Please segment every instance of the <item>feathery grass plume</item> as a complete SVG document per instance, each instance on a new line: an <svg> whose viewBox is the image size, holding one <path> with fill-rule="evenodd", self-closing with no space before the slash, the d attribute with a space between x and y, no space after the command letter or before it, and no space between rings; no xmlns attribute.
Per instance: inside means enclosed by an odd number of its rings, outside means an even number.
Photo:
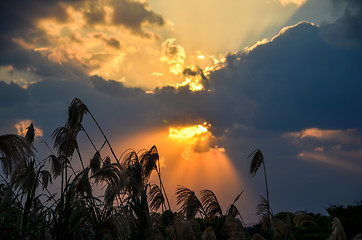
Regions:
<svg viewBox="0 0 362 240"><path fill-rule="evenodd" d="M90 197L92 198L87 198L88 202L87 206L88 212L88 221L91 226L92 233L93 234L86 239L125 239L124 234L130 232L127 231L128 225L127 221L124 216L121 212L117 211L112 207L107 208L103 208L103 203L101 200L94 197Z"/></svg>
<svg viewBox="0 0 362 240"><path fill-rule="evenodd" d="M226 216L228 216L237 219L239 217L240 220L243 226L245 227L245 223L241 215L241 214L235 204L237 202L244 191L243 189L236 197L234 200L232 204L230 204L226 212Z"/></svg>
<svg viewBox="0 0 362 240"><path fill-rule="evenodd" d="M201 193L201 198L202 204L205 210L208 217L211 221L215 216L222 216L222 210L215 194L210 190L203 190L199 193Z"/></svg>
<svg viewBox="0 0 362 240"><path fill-rule="evenodd" d="M48 184L51 183L52 183L52 179L51 174L49 171L45 170L42 170L40 171L41 183L43 187L43 191L46 187L47 189Z"/></svg>
<svg viewBox="0 0 362 240"><path fill-rule="evenodd" d="M104 181L107 183L107 187L105 193L105 197L104 195L106 205L112 205L114 200L116 196L122 192L127 186L127 180L121 165L117 163L115 163L104 166L96 172L94 174L92 177L97 181L95 182Z"/></svg>
<svg viewBox="0 0 362 240"><path fill-rule="evenodd" d="M106 217L106 219L102 219L97 229L98 230L96 235L94 239L124 239L126 238L125 233L129 232L129 231L127 227L127 221L118 214L113 214L111 215Z"/></svg>
<svg viewBox="0 0 362 240"><path fill-rule="evenodd" d="M141 190L145 187L144 186L143 167L139 161L138 154L134 151L132 151L126 155L123 161L123 165L125 170L125 175L128 181L128 186L127 186L129 194L133 196L138 196L141 194Z"/></svg>
<svg viewBox="0 0 362 240"><path fill-rule="evenodd" d="M156 212L151 212L150 214L150 218L153 225L154 229L160 229L164 228L164 224L165 225L163 221L162 220L161 214Z"/></svg>
<svg viewBox="0 0 362 240"><path fill-rule="evenodd" d="M190 240L194 240L195 238L194 234L193 227L192 223L188 220L183 218L184 217L178 217L175 221L176 235L178 239Z"/></svg>
<svg viewBox="0 0 362 240"><path fill-rule="evenodd" d="M293 221L297 227L302 226L303 226L309 223L312 224L316 225L315 221L313 219L307 212L303 211L296 211L294 215Z"/></svg>
<svg viewBox="0 0 362 240"><path fill-rule="evenodd" d="M264 159L263 155L260 149L257 149L253 151L248 157L249 159L253 154L253 156L250 167L249 171L249 175L252 175L254 177L261 164L263 163Z"/></svg>
<svg viewBox="0 0 362 240"><path fill-rule="evenodd" d="M3 171L7 177L9 176L13 170L14 166L19 162L26 162L27 158L33 156L33 153L26 139L20 136L12 134L5 135L0 135L0 159L2 166Z"/></svg>
<svg viewBox="0 0 362 240"><path fill-rule="evenodd" d="M73 180L67 187L69 187L71 194L75 195L80 194L84 194L89 197L92 197L92 189L91 185L89 181L89 177L88 177L90 169L88 166L87 168L86 168L77 174Z"/></svg>
<svg viewBox="0 0 362 240"><path fill-rule="evenodd" d="M271 216L268 214L271 214L272 210L271 212L268 202L265 198L261 196L261 200L257 207L257 214L259 217L261 224L262 222L262 227L267 230L269 225L270 227L271 225Z"/></svg>
<svg viewBox="0 0 362 240"><path fill-rule="evenodd" d="M93 174L99 170L101 165L101 161L102 161L99 151L97 151L94 155L92 159L90 161L90 168Z"/></svg>
<svg viewBox="0 0 362 240"><path fill-rule="evenodd" d="M194 218L195 216L198 212L203 215L206 216L206 214L201 203L195 194L195 192L183 186L178 185L177 189L176 190L176 203L177 205L181 204L180 211L182 213L189 219L190 218Z"/></svg>
<svg viewBox="0 0 362 240"><path fill-rule="evenodd" d="M202 235L201 240L215 240L217 239L212 227L211 228L210 226L206 228Z"/></svg>
<svg viewBox="0 0 362 240"><path fill-rule="evenodd" d="M122 164L126 166L130 165L137 161L139 161L137 153L132 149L129 149L129 150L125 155L123 159Z"/></svg>
<svg viewBox="0 0 362 240"><path fill-rule="evenodd" d="M126 180L124 175L122 166L117 163L113 163L108 165L104 166L94 173L92 177L96 179L97 183L99 181L105 181L110 185L115 186L115 188L120 189L124 188L126 184Z"/></svg>
<svg viewBox="0 0 362 240"><path fill-rule="evenodd" d="M161 214L155 212L151 212L150 214L150 218L153 226L153 233L154 231L153 238L155 240L163 240L165 239L162 233L162 232L166 232L164 230L165 226L163 222L162 221ZM169 239L168 237L167 239Z"/></svg>
<svg viewBox="0 0 362 240"><path fill-rule="evenodd" d="M35 130L32 122L27 128L28 129L26 133L25 138L27 141L29 145L30 146L31 146L34 140L35 134Z"/></svg>
<svg viewBox="0 0 362 240"><path fill-rule="evenodd" d="M51 211L52 215L50 227L50 231L52 235L56 237L55 239L89 239L93 234L94 236L89 220L90 210L86 203L85 198L82 198L74 191L75 187L75 182L85 174L83 173L90 170L88 168L77 175L73 182L67 186L70 191L65 191L65 198L60 198L54 210Z"/></svg>
<svg viewBox="0 0 362 240"><path fill-rule="evenodd" d="M226 214L226 215L231 217L236 218L239 216L241 219L241 215L237 207L233 204L231 204L228 208Z"/></svg>
<svg viewBox="0 0 362 240"><path fill-rule="evenodd" d="M78 144L76 139L78 132L82 130L82 126L78 126L75 128L63 127L59 127L52 133L52 137L54 140L54 148L58 150L57 151L58 155L63 155L69 157L71 157L76 149L78 148Z"/></svg>
<svg viewBox="0 0 362 240"><path fill-rule="evenodd" d="M68 109L68 119L66 125L72 129L74 129L81 125L83 119L84 113L85 115L89 111L86 105L78 98L74 98L71 103Z"/></svg>
<svg viewBox="0 0 362 240"><path fill-rule="evenodd" d="M226 218L224 226L223 225L223 230L227 233L228 237L228 240L246 240L250 239L248 238L244 227L242 221L234 217L227 215Z"/></svg>
<svg viewBox="0 0 362 240"><path fill-rule="evenodd" d="M146 151L141 155L140 160L141 165L142 163L144 174L145 182L148 182L150 176L153 170L157 170L157 161L159 161L159 155L156 146L154 146L148 151Z"/></svg>
<svg viewBox="0 0 362 240"><path fill-rule="evenodd" d="M340 221L337 217L335 217L332 222L332 226L333 230L329 239L330 240L346 240L346 238L344 230Z"/></svg>
<svg viewBox="0 0 362 240"><path fill-rule="evenodd" d="M67 161L65 156L63 155L59 155L57 158L54 154L48 156L48 159L51 164L51 168L54 178L56 178L61 175L62 171L65 166Z"/></svg>
<svg viewBox="0 0 362 240"><path fill-rule="evenodd" d="M35 161L33 160L29 160L31 161L26 161L20 162L16 165L10 181L14 188L20 188L23 192L24 193L30 192L33 188L36 189L39 183L36 179L37 171L35 167Z"/></svg>
<svg viewBox="0 0 362 240"><path fill-rule="evenodd" d="M132 211L135 218L136 227L135 230L139 236L140 239L153 239L153 230L152 223L150 218L148 202L147 201L147 189L148 185L147 185L141 190L140 195L130 195L130 201L128 202L129 206Z"/></svg>
<svg viewBox="0 0 362 240"><path fill-rule="evenodd" d="M276 237L280 237L281 238L285 236L285 237L289 235L290 234L291 222L289 216L288 214L284 220L278 218L274 218L273 221L274 233Z"/></svg>
<svg viewBox="0 0 362 240"><path fill-rule="evenodd" d="M149 194L150 208L155 211L157 211L161 206L165 204L165 200L161 190L158 185L154 184L152 184L150 190L149 189Z"/></svg>
<svg viewBox="0 0 362 240"><path fill-rule="evenodd" d="M251 240L265 240L259 233L255 233L257 234L254 234Z"/></svg>
<svg viewBox="0 0 362 240"><path fill-rule="evenodd" d="M247 157L249 158L252 154L253 156L249 171L249 175L254 177L261 164L263 165L265 183L266 191L266 197L265 201L267 213L266 212L263 216L263 220L266 225L265 228L268 229L269 234L271 239L272 238L273 238L273 228L271 219L272 215L270 205L269 194L267 177L265 164L264 159L264 157L260 149L256 149Z"/></svg>
<svg viewBox="0 0 362 240"><path fill-rule="evenodd" d="M108 156L104 159L102 167L104 167L111 164L111 161L109 156Z"/></svg>
<svg viewBox="0 0 362 240"><path fill-rule="evenodd" d="M242 190L236 197L233 202L228 208L226 212L226 215L230 216L234 218L236 218L238 215L242 221L243 221L243 220L239 211L235 205L235 204L239 199L242 194L243 194L244 190Z"/></svg>

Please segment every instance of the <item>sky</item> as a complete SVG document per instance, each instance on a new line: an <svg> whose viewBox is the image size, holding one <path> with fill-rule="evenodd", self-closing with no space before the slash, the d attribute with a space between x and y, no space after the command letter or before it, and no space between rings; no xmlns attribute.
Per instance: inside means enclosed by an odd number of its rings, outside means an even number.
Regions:
<svg viewBox="0 0 362 240"><path fill-rule="evenodd" d="M275 212L304 210L323 213L332 204L352 204L362 199L362 94L362 3L358 0L232 0L225 1L207 0L64 0L0 1L0 134L13 133L23 135L31 122L36 128L35 144L39 155L45 157L48 153L42 141L52 146L51 134L56 128L65 124L68 106L73 98L78 97L85 103L103 128L118 156L128 149L148 149L156 145L159 151L164 181L174 210L179 209L175 204L176 185L183 185L197 191L208 188L215 192L224 210L243 189L243 194L238 203L239 210L248 224L257 223L256 206L265 194L264 178L261 170L252 178L248 173L250 161L247 157L254 149L261 149L264 155L269 187L271 206ZM84 125L100 148L104 140L89 117L85 116ZM78 137L83 154L90 158L95 152L81 133Z"/></svg>

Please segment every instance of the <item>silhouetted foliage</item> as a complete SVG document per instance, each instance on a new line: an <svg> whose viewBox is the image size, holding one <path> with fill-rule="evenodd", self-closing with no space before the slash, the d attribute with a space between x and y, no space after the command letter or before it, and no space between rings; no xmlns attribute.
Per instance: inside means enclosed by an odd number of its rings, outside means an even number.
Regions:
<svg viewBox="0 0 362 240"><path fill-rule="evenodd" d="M297 240L308 239L312 240L327 239L345 239L344 234L350 239L361 231L362 202L354 206L333 206L327 209L331 217L299 211L295 213L283 212L273 215L269 204L264 157L258 148L248 157L253 156L249 172L253 177L263 164L268 199L263 198L258 207L258 213L261 218L261 223L246 229L241 213L235 205L244 192L239 193L224 213L214 192L210 190L201 190L198 196L193 190L179 185L176 190L177 203L180 207L179 212L172 212L162 180L158 151L155 145L148 150L137 152L131 150L118 158L100 126L86 105L80 99L74 98L68 109L68 118L64 126L57 128L53 133L55 155L49 147L50 155L41 161L32 152L35 135L35 126L31 123L24 138L17 135L0 135L0 159L2 166L0 185L0 239L51 239L55 240L74 239L171 239L200 239L205 240L222 239L237 240L252 239L290 239ZM82 124L86 113L91 118L104 138L104 145L97 147L87 133ZM80 132L85 133L91 145L93 156L87 165L83 165L82 154L78 147L77 137ZM107 144L114 158L113 163L110 157L101 158L103 147ZM49 187L60 181L59 192L51 193ZM82 169L75 169L72 161L80 160ZM157 174L156 183L150 181L152 173ZM95 196L95 189L101 192L100 196ZM52 181L61 175L61 179ZM267 228L262 228L263 223Z"/></svg>
<svg viewBox="0 0 362 240"><path fill-rule="evenodd" d="M351 239L356 235L360 233L362 233L362 200L354 205L342 206L344 205L334 205L326 209L329 215L333 218L337 217L340 221L344 229L347 239Z"/></svg>

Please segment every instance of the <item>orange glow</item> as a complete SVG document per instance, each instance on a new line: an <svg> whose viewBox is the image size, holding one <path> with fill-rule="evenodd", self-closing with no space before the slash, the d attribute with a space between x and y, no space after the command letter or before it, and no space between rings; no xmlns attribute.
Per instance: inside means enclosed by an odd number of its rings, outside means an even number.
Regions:
<svg viewBox="0 0 362 240"><path fill-rule="evenodd" d="M175 192L178 185L182 185L191 189L199 196L199 190L210 189L215 193L219 201L224 212L239 192L247 187L245 181L238 173L234 165L222 148L208 148L208 151L200 153L193 150L190 140L195 139L201 139L203 135L208 134L212 135L208 129L209 124L201 124L180 128L163 128L149 132L144 132L138 135L124 136L118 145L123 147L117 151L121 153L125 149L129 148L138 149L149 148L153 145L156 145L160 155L161 171L162 178L171 204L172 210L176 211L179 206L176 206L176 197ZM240 198L238 202L238 206L242 214L249 211L249 209L254 209L255 201L252 199L253 193L248 190L248 194ZM156 174L153 174L150 179L152 183L158 183ZM192 157L192 161L188 160Z"/></svg>
<svg viewBox="0 0 362 240"><path fill-rule="evenodd" d="M26 120L22 120L17 123L14 125L17 130L18 135L25 136L27 131L27 127L33 122L32 121L28 119ZM37 127L35 126L34 125L35 132L35 136L38 137L42 137L43 135L43 131Z"/></svg>
<svg viewBox="0 0 362 240"><path fill-rule="evenodd" d="M176 84L175 88L176 87L177 88L181 87L186 86L188 85L190 90L193 91L200 91L204 89L202 84L200 82L201 77L199 76L196 76L192 77L186 77L184 82Z"/></svg>
<svg viewBox="0 0 362 240"><path fill-rule="evenodd" d="M187 141L199 136L202 134L207 132L210 125L205 122L203 125L197 125L186 127L182 127L178 128L172 127L169 128L169 137L174 140Z"/></svg>

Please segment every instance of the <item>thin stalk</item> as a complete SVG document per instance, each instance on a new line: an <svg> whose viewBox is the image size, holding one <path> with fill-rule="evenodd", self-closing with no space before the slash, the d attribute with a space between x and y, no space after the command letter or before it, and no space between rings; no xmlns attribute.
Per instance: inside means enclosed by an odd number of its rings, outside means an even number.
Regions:
<svg viewBox="0 0 362 240"><path fill-rule="evenodd" d="M271 227L272 227L271 223L271 219L270 204L269 197L268 184L267 180L266 169L264 161L262 163L263 165L265 181L266 189L267 200L268 208L268 232L270 237L271 231Z"/></svg>
<svg viewBox="0 0 362 240"><path fill-rule="evenodd" d="M170 205L167 195L167 194L161 179L160 173L156 170L157 174L159 179L160 185L165 195L166 200L168 205L169 210L171 210L172 212Z"/></svg>
<svg viewBox="0 0 362 240"><path fill-rule="evenodd" d="M68 173L67 174L68 170L67 172L68 159L66 157L66 162L67 160L65 167L64 172L65 170L65 187L67 187L68 183L68 175L67 177Z"/></svg>
<svg viewBox="0 0 362 240"><path fill-rule="evenodd" d="M117 162L118 164L119 162L119 161L116 156L114 152L112 147L103 131L94 117L90 111L88 111L91 117L95 123L105 139L113 155Z"/></svg>
<svg viewBox="0 0 362 240"><path fill-rule="evenodd" d="M97 150L97 149L95 145L87 132L82 125L82 128L83 132L84 132L91 143L93 147L95 150L96 152Z"/></svg>
<svg viewBox="0 0 362 240"><path fill-rule="evenodd" d="M63 181L64 183L64 163L63 165L62 173L61 180L61 195L63 195L63 190L64 186Z"/></svg>

